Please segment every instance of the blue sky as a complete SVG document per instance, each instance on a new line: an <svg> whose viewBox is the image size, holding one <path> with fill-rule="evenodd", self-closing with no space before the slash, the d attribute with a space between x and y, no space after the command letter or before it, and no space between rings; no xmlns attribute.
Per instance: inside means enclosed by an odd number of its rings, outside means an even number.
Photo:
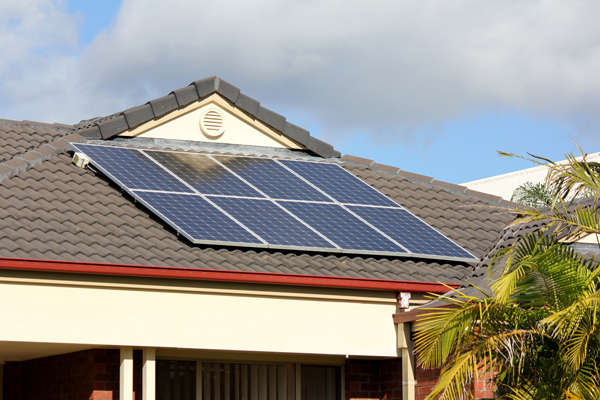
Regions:
<svg viewBox="0 0 600 400"><path fill-rule="evenodd" d="M69 14L80 14L80 20L78 25L79 33L79 49L83 48L91 43L96 35L102 30L109 28L121 4L121 0L69 0L66 4Z"/></svg>
<svg viewBox="0 0 600 400"><path fill-rule="evenodd" d="M496 157L496 149L525 155L526 151L560 161L565 152L575 151L573 138L589 153L600 151L598 128L600 120L600 45L600 29L594 17L600 10L600 5L578 0L558 5L555 1L501 2L472 0L403 2L380 0L374 8L359 0L288 1L278 0L169 1L147 0L101 1L25 0L0 6L0 52L6 56L0 62L0 109L5 110L2 118L72 123L139 105L206 76L217 75L239 87L243 92L346 153L454 183L470 181L533 166L522 160Z"/></svg>

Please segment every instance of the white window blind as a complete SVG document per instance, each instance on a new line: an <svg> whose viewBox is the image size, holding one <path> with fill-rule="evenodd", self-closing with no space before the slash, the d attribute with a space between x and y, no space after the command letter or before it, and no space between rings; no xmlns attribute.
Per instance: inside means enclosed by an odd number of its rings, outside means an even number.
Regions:
<svg viewBox="0 0 600 400"><path fill-rule="evenodd" d="M203 379L202 386L203 400L295 400L295 369L293 364L252 364L205 362L203 366Z"/></svg>

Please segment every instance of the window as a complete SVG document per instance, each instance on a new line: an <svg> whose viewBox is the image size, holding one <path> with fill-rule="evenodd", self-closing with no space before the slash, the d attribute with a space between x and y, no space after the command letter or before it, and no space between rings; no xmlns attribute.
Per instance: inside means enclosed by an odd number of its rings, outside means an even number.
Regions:
<svg viewBox="0 0 600 400"><path fill-rule="evenodd" d="M302 373L301 380L301 387L302 385L301 396L302 400L337 400L341 398L340 377L340 367L328 366L302 365L301 369Z"/></svg>
<svg viewBox="0 0 600 400"><path fill-rule="evenodd" d="M197 374L195 361L177 361L157 360L157 400L340 400L341 396L341 368L336 366L306 365L300 366L300 398L297 399L297 380L295 364L239 363L215 362L203 362L201 374ZM196 398L198 393L201 398Z"/></svg>
<svg viewBox="0 0 600 400"><path fill-rule="evenodd" d="M157 387L156 396L157 400L196 400L196 361L172 361L158 360L156 371L157 376L156 383Z"/></svg>
<svg viewBox="0 0 600 400"><path fill-rule="evenodd" d="M218 400L295 400L295 366L291 364L247 364L207 362L203 364L203 380L202 387L203 399Z"/></svg>

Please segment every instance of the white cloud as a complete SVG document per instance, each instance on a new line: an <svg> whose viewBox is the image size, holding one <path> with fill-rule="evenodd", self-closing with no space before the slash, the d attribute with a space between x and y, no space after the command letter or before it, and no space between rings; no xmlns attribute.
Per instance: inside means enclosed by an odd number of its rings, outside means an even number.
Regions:
<svg viewBox="0 0 600 400"><path fill-rule="evenodd" d="M0 35L12 38L0 48L12 61L0 61L0 103L21 118L50 118L69 122L117 111L165 94L196 79L217 74L276 111L288 110L309 116L328 132L368 131L410 135L414 128L488 110L514 111L540 118L552 118L567 122L594 125L600 118L600 28L597 22L600 3L577 0L565 2L547 0L517 1L445 0L412 2L344 0L295 1L275 0L165 1L151 0L124 0L114 23L77 56L68 53L75 39L76 17L67 14L61 3L40 0L21 6L22 2L12 2L11 18L0 17ZM39 53L51 48L50 55Z"/></svg>

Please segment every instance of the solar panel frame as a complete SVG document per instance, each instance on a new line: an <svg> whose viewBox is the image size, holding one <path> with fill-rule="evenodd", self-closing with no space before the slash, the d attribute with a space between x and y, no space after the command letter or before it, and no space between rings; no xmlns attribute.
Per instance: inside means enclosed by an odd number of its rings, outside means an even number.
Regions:
<svg viewBox="0 0 600 400"><path fill-rule="evenodd" d="M81 144L72 145L75 150L87 154L91 158L92 164L116 183L123 188L127 187L132 190L141 190L164 191L187 193L193 192L192 189L178 178L151 159L147 157L144 153L137 149L108 146ZM144 163L154 172L162 175L158 183L153 183L148 186L148 181L152 180L148 176L138 179L138 183L133 185L128 184L133 178L124 176L119 177L114 174L120 171L111 171L103 165L98 159L100 156L94 158L85 152L86 147L105 151L111 151L134 157L129 158L133 160L139 160L140 164ZM140 187L142 182L145 182L146 187Z"/></svg>
<svg viewBox="0 0 600 400"><path fill-rule="evenodd" d="M304 180L311 183L311 185L327 195L328 197L341 204L351 204L368 205L386 207L399 207L400 205L371 186L337 164L329 163L322 163L298 160L277 160L277 162L283 165ZM340 178L351 184L352 194L352 199L359 199L359 201L346 201L350 195L349 193L344 193L340 190L335 190L335 185L326 184L325 178L321 179L322 182L318 182L319 174L313 173L311 176L309 173L314 171L307 170L314 167L328 170L337 174L332 181L338 184ZM364 199L373 193L377 195L373 199L378 203L368 202ZM324 177L324 174L319 175Z"/></svg>
<svg viewBox="0 0 600 400"><path fill-rule="evenodd" d="M158 215L168 224L193 243L212 245L216 244L245 247L300 250L335 253L412 257L473 262L479 259L427 223L368 184L338 165L300 160L291 160L267 159L275 162L318 192L326 197L328 201L281 199L270 197L263 198L206 194L202 194L176 174L151 157L147 157L187 188L190 192L175 192L147 189L131 189L100 165L101 163L90 157L92 164L150 210ZM301 203L332 206L336 205L359 220L363 224L377 232L384 238L402 250L398 251L370 250L350 248L329 248L298 246L275 245L269 243L216 204L213 200L219 198L248 199L269 201L279 205L289 211L282 203ZM143 198L143 192L181 196L199 196L228 218L255 237L260 238L261 243L214 240L200 240L191 236L182 230L180 226L171 221ZM456 257L412 252L406 247L353 211L355 207L382 209L392 209L405 212L417 220L427 228L432 230L470 256L471 257ZM333 165L366 187L368 191L375 193L380 197L384 197L389 205L371 205L352 203L341 203L326 192L298 173L282 164L287 162L308 163L318 165ZM166 150L141 150L101 145L87 144L83 145L70 143L71 147L76 151L86 153L79 146L84 148L88 146L117 148L129 150L138 150L142 155L146 151L161 151L169 153L190 153ZM218 162L214 157L228 157L251 158L265 160L265 157L247 156L234 156L208 155L208 157ZM251 183L241 178L250 187L262 194L260 190ZM308 221L302 221L307 225L313 227ZM304 220L299 216L295 215L296 219ZM234 175L238 175L234 172L230 171Z"/></svg>
<svg viewBox="0 0 600 400"><path fill-rule="evenodd" d="M275 160L270 158L256 157L242 157L236 156L214 155L212 157L227 169L243 180L270 199L313 201L330 201L330 198L322 192L280 164ZM283 185L278 180L282 178L288 178L284 183L293 183L291 190L280 190ZM232 161L243 160L253 165L244 166L242 165L235 165ZM256 170L261 168L260 164L262 164L262 168L271 174L256 175Z"/></svg>
<svg viewBox="0 0 600 400"><path fill-rule="evenodd" d="M385 221L386 223L377 224L383 232L409 251L413 257L434 258L448 260L461 260L470 259L473 261L479 260L465 249L409 211L403 208L372 207L355 205L346 205L345 207L349 209L364 220L372 225L376 225L373 220L378 218ZM421 242L425 241L431 243L430 248L435 248L434 240L438 241L437 246L447 248L448 252L444 254L440 251L430 250L427 252L420 251L424 246L418 243L411 242L413 236L418 237ZM397 231L400 225L419 225L413 226L413 230L404 230L399 233ZM413 232L419 229L421 234L423 230L431 231L433 235L418 235ZM393 218L391 214L397 212L405 216L402 218ZM375 216L377 212L389 214L387 215ZM368 214L361 212L367 210L372 211ZM455 255L450 254L451 250Z"/></svg>
<svg viewBox="0 0 600 400"><path fill-rule="evenodd" d="M204 196L196 194L187 194L156 192L146 192L139 191L134 193L135 197L145 206L150 210L158 215L174 229L180 234L195 244L213 244L217 242L224 245L233 246L238 246L264 248L268 248L270 245L229 214L225 212ZM241 228L237 231L245 231L248 237L254 237L256 241L239 241L217 240L207 240L199 239L190 234L190 230L185 230L181 225L174 221L173 217L166 215L164 210L162 211L155 206L156 202L149 202L147 199L153 195L165 197L171 195L171 200L176 197L183 200L187 197L190 202L195 200L200 201L204 200L208 205L218 211L215 215L220 216L223 221L230 220L230 226Z"/></svg>
<svg viewBox="0 0 600 400"><path fill-rule="evenodd" d="M143 153L162 165L185 182L199 193L206 195L219 195L237 197L248 197L265 198L265 196L244 180L232 173L213 158L206 154L152 150L143 150ZM178 159L171 154L180 154L182 159ZM192 166L185 165L186 161L189 164L195 164L195 171ZM203 170L199 169L209 166Z"/></svg>
<svg viewBox="0 0 600 400"><path fill-rule="evenodd" d="M395 243L359 218L355 217L341 205L332 203L299 202L287 201L276 201L293 213L341 247L342 254L350 250L350 246L345 246L346 243L359 243L357 247L351 248L351 253L362 254L385 254L406 255L411 254L402 250L401 246ZM330 218L335 214L345 214L343 218Z"/></svg>
<svg viewBox="0 0 600 400"><path fill-rule="evenodd" d="M282 248L298 250L314 250L338 252L342 250L323 235L308 224L271 199L239 198L214 196L210 199L225 212L234 217L237 221L256 233L268 243L270 248ZM317 245L296 245L289 243L283 243L277 236L297 236L301 234L310 235L312 243L321 242ZM260 220L260 213L269 212L262 224ZM285 228L281 228L285 222ZM279 240L279 243L274 243Z"/></svg>

